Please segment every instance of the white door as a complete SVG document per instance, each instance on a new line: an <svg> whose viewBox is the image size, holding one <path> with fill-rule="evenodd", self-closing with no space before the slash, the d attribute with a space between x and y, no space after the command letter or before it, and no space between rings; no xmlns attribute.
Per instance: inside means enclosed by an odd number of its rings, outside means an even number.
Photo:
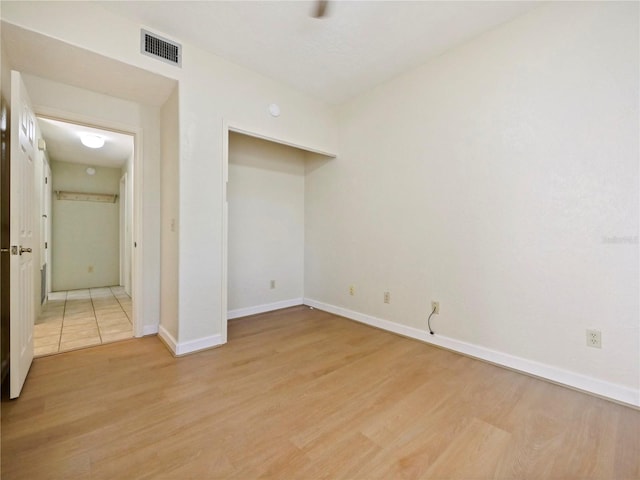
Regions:
<svg viewBox="0 0 640 480"><path fill-rule="evenodd" d="M11 71L11 104L10 209L10 350L10 398L19 397L33 358L34 294L34 273L33 250L38 247L34 244L34 202L35 170L34 166L36 134L36 122L20 72Z"/></svg>

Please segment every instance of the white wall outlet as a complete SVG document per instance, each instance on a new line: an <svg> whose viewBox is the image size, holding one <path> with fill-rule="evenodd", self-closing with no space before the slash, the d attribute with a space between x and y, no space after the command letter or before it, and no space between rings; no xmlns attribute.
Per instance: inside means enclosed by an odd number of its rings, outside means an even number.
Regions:
<svg viewBox="0 0 640 480"><path fill-rule="evenodd" d="M355 294L355 287L354 285L350 285L349 288L349 294L352 296L356 295Z"/></svg>
<svg viewBox="0 0 640 480"><path fill-rule="evenodd" d="M275 289L276 287L276 282L275 280L271 280L270 283L270 289Z"/></svg>
<svg viewBox="0 0 640 480"><path fill-rule="evenodd" d="M433 313L438 314L440 313L440 309L439 302L437 301L431 301L431 310Z"/></svg>
<svg viewBox="0 0 640 480"><path fill-rule="evenodd" d="M597 348L602 348L601 337L601 331L593 329L586 329L586 343L588 347Z"/></svg>
<svg viewBox="0 0 640 480"><path fill-rule="evenodd" d="M390 304L390 292L384 292L384 303L386 304Z"/></svg>

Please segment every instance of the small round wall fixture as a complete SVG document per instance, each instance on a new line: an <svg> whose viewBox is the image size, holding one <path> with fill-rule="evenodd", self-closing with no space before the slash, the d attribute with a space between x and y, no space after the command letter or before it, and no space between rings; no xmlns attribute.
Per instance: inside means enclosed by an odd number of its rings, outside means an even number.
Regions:
<svg viewBox="0 0 640 480"><path fill-rule="evenodd" d="M95 149L103 147L105 142L104 138L98 135L92 134L81 134L80 137L81 143L85 146L89 148Z"/></svg>
<svg viewBox="0 0 640 480"><path fill-rule="evenodd" d="M87 175L94 176L96 172L96 169L92 167L87 167L86 170Z"/></svg>
<svg viewBox="0 0 640 480"><path fill-rule="evenodd" d="M280 116L281 112L279 105L273 103L271 104L270 104L268 108L271 115L271 116L276 117Z"/></svg>

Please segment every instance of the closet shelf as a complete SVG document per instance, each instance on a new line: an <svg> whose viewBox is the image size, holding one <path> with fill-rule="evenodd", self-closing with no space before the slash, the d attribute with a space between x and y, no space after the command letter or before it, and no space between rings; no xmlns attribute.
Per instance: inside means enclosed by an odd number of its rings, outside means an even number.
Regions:
<svg viewBox="0 0 640 480"><path fill-rule="evenodd" d="M59 191L55 191L56 197L59 200L84 201L94 202L109 203L115 203L118 197L118 194L87 193L81 192Z"/></svg>

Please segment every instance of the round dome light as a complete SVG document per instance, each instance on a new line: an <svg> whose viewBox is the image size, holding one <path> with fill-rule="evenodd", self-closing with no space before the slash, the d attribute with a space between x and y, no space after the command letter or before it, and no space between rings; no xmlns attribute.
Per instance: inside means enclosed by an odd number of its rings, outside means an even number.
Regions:
<svg viewBox="0 0 640 480"><path fill-rule="evenodd" d="M105 142L103 138L97 135L91 134L81 134L80 138L83 145L89 148L95 149L103 147Z"/></svg>

